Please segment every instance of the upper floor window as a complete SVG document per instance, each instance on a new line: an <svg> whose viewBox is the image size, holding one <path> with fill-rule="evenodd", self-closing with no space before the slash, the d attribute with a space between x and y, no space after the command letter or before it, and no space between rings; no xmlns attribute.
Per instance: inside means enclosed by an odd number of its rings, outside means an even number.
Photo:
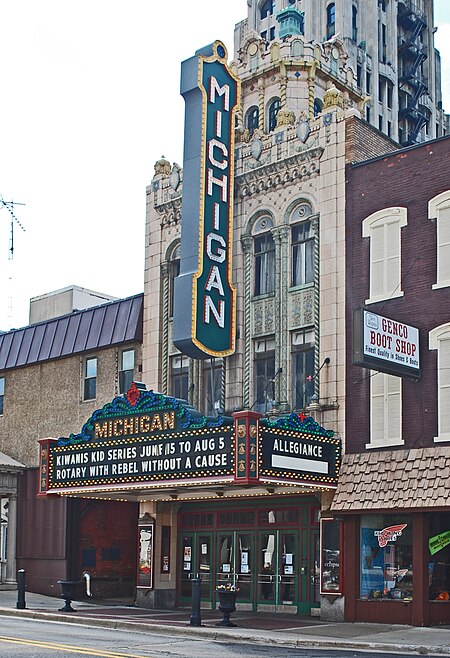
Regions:
<svg viewBox="0 0 450 658"><path fill-rule="evenodd" d="M0 415L3 415L4 405L4 395L5 385L5 381L4 377L0 377Z"/></svg>
<svg viewBox="0 0 450 658"><path fill-rule="evenodd" d="M326 12L327 16L326 37L329 40L335 33L336 24L335 26L336 15L335 8L335 3L330 3L327 8Z"/></svg>
<svg viewBox="0 0 450 658"><path fill-rule="evenodd" d="M126 393L129 389L133 381L134 374L135 358L135 351L132 347L131 349L122 350L120 357L119 382L119 393Z"/></svg>
<svg viewBox="0 0 450 658"><path fill-rule="evenodd" d="M188 357L180 354L171 358L170 369L170 395L179 399L187 400L188 394L189 368L189 362Z"/></svg>
<svg viewBox="0 0 450 658"><path fill-rule="evenodd" d="M383 373L379 372L373 372L370 381L371 386L370 395L370 442L366 447L376 447L403 444L402 434L401 393L401 378Z"/></svg>
<svg viewBox="0 0 450 658"><path fill-rule="evenodd" d="M291 233L292 261L292 276L291 280L292 286L298 286L304 284L314 282L314 233L310 219L301 223L292 226Z"/></svg>
<svg viewBox="0 0 450 658"><path fill-rule="evenodd" d="M438 431L438 436L433 440L438 441L450 441L450 322L432 330L429 335L429 346L430 350L437 350L437 367Z"/></svg>
<svg viewBox="0 0 450 658"><path fill-rule="evenodd" d="M275 394L275 383L274 379L275 373L275 342L274 338L266 338L255 342L254 386L255 398L254 410L258 411L262 413L269 411L274 406Z"/></svg>
<svg viewBox="0 0 450 658"><path fill-rule="evenodd" d="M429 217L436 220L437 240L437 265L436 282L432 288L438 288L450 286L450 189L430 200L429 205Z"/></svg>
<svg viewBox="0 0 450 658"><path fill-rule="evenodd" d="M259 110L257 106L252 106L248 111L247 115L246 126L249 131L251 137L254 132L258 127L259 121Z"/></svg>
<svg viewBox="0 0 450 658"><path fill-rule="evenodd" d="M268 128L269 132L273 131L277 124L277 116L279 111L281 107L281 102L279 98L275 98L272 102L269 107L268 116Z"/></svg>
<svg viewBox="0 0 450 658"><path fill-rule="evenodd" d="M92 400L96 398L97 370L98 361L97 357L90 357L85 359L84 364L84 400Z"/></svg>
<svg viewBox="0 0 450 658"><path fill-rule="evenodd" d="M271 233L266 233L254 238L255 274L255 282L254 295L261 295L274 292L275 286L275 244Z"/></svg>
<svg viewBox="0 0 450 658"><path fill-rule="evenodd" d="M356 6L352 6L352 39L353 41L357 41L357 10Z"/></svg>
<svg viewBox="0 0 450 658"><path fill-rule="evenodd" d="M174 303L174 294L175 278L179 275L180 271L180 245L178 244L172 251L169 262L169 317L173 317Z"/></svg>
<svg viewBox="0 0 450 658"><path fill-rule="evenodd" d="M260 11L261 20L262 19L264 19L271 15L273 15L274 11L275 4L275 0L266 0L262 5Z"/></svg>
<svg viewBox="0 0 450 658"><path fill-rule="evenodd" d="M222 412L223 414L222 403L222 379L224 364L222 360L204 360L203 375L204 411L205 415L215 416Z"/></svg>
<svg viewBox="0 0 450 658"><path fill-rule="evenodd" d="M313 107L314 115L315 117L322 113L323 108L323 104L321 100L317 98L315 98L314 101L314 109Z"/></svg>
<svg viewBox="0 0 450 658"><path fill-rule="evenodd" d="M407 213L406 208L386 208L369 216L362 223L362 236L370 238L370 268L369 279L370 297L365 303L374 303L381 300L402 296L401 283L401 228L407 224Z"/></svg>
<svg viewBox="0 0 450 658"><path fill-rule="evenodd" d="M292 336L292 372L293 398L294 409L302 409L309 405L315 391L314 380L314 329L308 329L295 332Z"/></svg>

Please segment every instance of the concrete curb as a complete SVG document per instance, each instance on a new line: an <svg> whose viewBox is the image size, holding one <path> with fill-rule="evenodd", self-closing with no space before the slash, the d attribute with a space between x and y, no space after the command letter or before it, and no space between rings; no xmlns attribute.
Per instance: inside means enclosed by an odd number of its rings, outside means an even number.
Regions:
<svg viewBox="0 0 450 658"><path fill-rule="evenodd" d="M276 646L288 648L301 648L347 650L369 650L381 653L412 654L423 656L450 656L450 647L387 643L367 642L356 640L315 637L284 637L276 636L270 631L246 629L244 633L241 629L235 628L217 630L213 628L204 626L199 627L189 626L182 627L150 622L142 622L86 617L78 612L74 614L62 614L57 612L27 609L0 608L0 616L15 616L37 620L41 620L87 626L91 626L146 633L154 631L170 636L196 637L221 642L228 642L266 646Z"/></svg>

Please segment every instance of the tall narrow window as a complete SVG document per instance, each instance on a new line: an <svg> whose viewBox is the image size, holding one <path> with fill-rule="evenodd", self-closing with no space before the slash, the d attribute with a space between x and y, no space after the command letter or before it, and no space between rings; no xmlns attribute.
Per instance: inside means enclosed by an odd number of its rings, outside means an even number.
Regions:
<svg viewBox="0 0 450 658"><path fill-rule="evenodd" d="M450 190L449 190L430 200L429 205L429 219L436 220L437 242L437 263L436 282L432 288L450 287Z"/></svg>
<svg viewBox="0 0 450 658"><path fill-rule="evenodd" d="M279 111L281 107L281 102L279 98L273 100L269 107L268 116L268 128L269 132L273 131L277 124L277 116Z"/></svg>
<svg viewBox="0 0 450 658"><path fill-rule="evenodd" d="M224 365L221 359L215 360L204 360L203 376L204 408L204 414L211 416L215 416L220 413L222 405L222 374Z"/></svg>
<svg viewBox="0 0 450 658"><path fill-rule="evenodd" d="M357 10L356 6L352 6L352 40L356 42L357 40Z"/></svg>
<svg viewBox="0 0 450 658"><path fill-rule="evenodd" d="M129 389L132 383L134 374L135 358L135 352L134 347L130 349L122 350L120 357L119 384L119 393L126 393Z"/></svg>
<svg viewBox="0 0 450 658"><path fill-rule="evenodd" d="M261 19L264 19L271 15L273 15L274 11L275 0L266 0L261 7L260 11L260 15Z"/></svg>
<svg viewBox="0 0 450 658"><path fill-rule="evenodd" d="M326 34L328 40L335 34L336 28L335 22L336 16L335 7L335 3L330 3L327 8L326 13L327 11L327 19Z"/></svg>
<svg viewBox="0 0 450 658"><path fill-rule="evenodd" d="M450 441L450 322L431 331L429 335L429 344L430 350L437 350L437 383L438 427L438 435L434 441Z"/></svg>
<svg viewBox="0 0 450 658"><path fill-rule="evenodd" d="M254 381L255 393L255 403L253 408L257 411L264 413L268 411L273 407L275 398L275 383L274 379L275 371L275 342L273 338L258 340L255 345Z"/></svg>
<svg viewBox="0 0 450 658"><path fill-rule="evenodd" d="M187 357L183 355L178 355L171 358L170 395L179 399L187 400L188 394L188 388L189 372L188 366L189 362Z"/></svg>
<svg viewBox="0 0 450 658"><path fill-rule="evenodd" d="M314 234L310 220L294 225L291 230L292 250L292 286L297 286L314 281Z"/></svg>
<svg viewBox="0 0 450 658"><path fill-rule="evenodd" d="M84 400L91 400L96 398L97 370L97 357L91 357L85 359L84 366Z"/></svg>
<svg viewBox="0 0 450 658"><path fill-rule="evenodd" d="M169 272L169 317L173 317L174 303L174 292L175 278L179 275L180 269L180 245L177 245L173 250L171 256L170 255Z"/></svg>
<svg viewBox="0 0 450 658"><path fill-rule="evenodd" d="M271 233L267 233L263 235L255 237L254 242L255 264L255 295L261 295L274 292L275 286L275 244Z"/></svg>
<svg viewBox="0 0 450 658"><path fill-rule="evenodd" d="M295 332L292 337L292 374L293 396L294 409L303 409L310 403L314 392L314 329Z"/></svg>
<svg viewBox="0 0 450 658"><path fill-rule="evenodd" d="M377 212L365 219L362 224L362 236L370 238L370 298L366 300L366 304L403 295L401 288L401 228L407 224L407 213L406 208L388 208Z"/></svg>
<svg viewBox="0 0 450 658"><path fill-rule="evenodd" d="M259 110L257 106L252 106L249 110L247 114L247 127L251 136L258 127L259 119Z"/></svg>
<svg viewBox="0 0 450 658"><path fill-rule="evenodd" d="M314 104L314 115L315 117L322 113L323 108L323 104L320 99L316 98L315 97Z"/></svg>
<svg viewBox="0 0 450 658"><path fill-rule="evenodd" d="M370 411L370 443L366 447L376 447L403 444L401 426L401 378L394 376L378 372L373 372L370 381L371 385L370 398L371 402Z"/></svg>
<svg viewBox="0 0 450 658"><path fill-rule="evenodd" d="M5 379L2 377L0 377L0 415L3 415L4 407L4 399L5 383Z"/></svg>

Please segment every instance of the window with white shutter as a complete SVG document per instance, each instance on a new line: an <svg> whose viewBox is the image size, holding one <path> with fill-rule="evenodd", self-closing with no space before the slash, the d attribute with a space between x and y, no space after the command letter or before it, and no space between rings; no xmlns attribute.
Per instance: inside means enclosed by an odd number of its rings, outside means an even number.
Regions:
<svg viewBox="0 0 450 658"><path fill-rule="evenodd" d="M370 275L369 292L370 296L365 303L373 303L383 300L402 296L401 283L401 228L407 224L407 213L406 208L386 208L369 216L362 223L362 236L370 238Z"/></svg>
<svg viewBox="0 0 450 658"><path fill-rule="evenodd" d="M404 442L402 438L401 387L401 378L375 371L371 373L370 410L370 443L366 444L366 448L376 448L384 446L402 445Z"/></svg>
<svg viewBox="0 0 450 658"><path fill-rule="evenodd" d="M438 413L438 436L433 439L437 442L442 441L450 441L450 322L432 330L429 335L429 346L430 350L437 350L437 391Z"/></svg>
<svg viewBox="0 0 450 658"><path fill-rule="evenodd" d="M437 243L437 265L436 282L433 286L433 289L450 286L450 190L449 190L435 197L429 201L429 219L436 221Z"/></svg>

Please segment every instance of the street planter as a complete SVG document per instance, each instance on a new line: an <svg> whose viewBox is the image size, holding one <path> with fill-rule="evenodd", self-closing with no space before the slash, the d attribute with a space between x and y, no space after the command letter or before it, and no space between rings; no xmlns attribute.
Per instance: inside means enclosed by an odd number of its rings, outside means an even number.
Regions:
<svg viewBox="0 0 450 658"><path fill-rule="evenodd" d="M237 625L230 621L230 616L236 609L236 601L238 589L225 589L217 589L219 600L219 604L218 608L223 615L223 619L215 625L217 626L234 627Z"/></svg>

